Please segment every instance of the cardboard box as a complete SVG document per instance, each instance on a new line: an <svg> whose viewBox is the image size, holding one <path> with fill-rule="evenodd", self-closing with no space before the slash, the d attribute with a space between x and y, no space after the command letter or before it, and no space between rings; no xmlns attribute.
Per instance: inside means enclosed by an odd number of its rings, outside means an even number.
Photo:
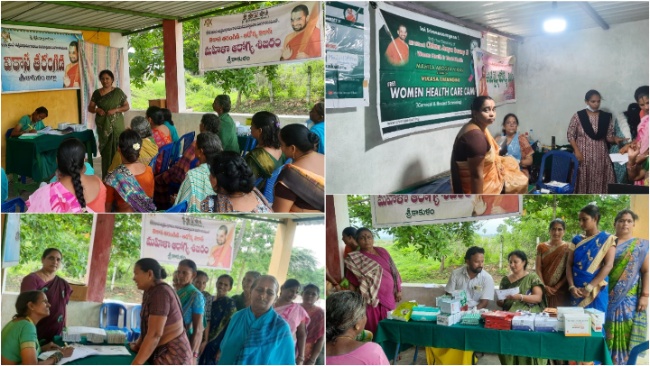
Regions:
<svg viewBox="0 0 650 366"><path fill-rule="evenodd" d="M460 322L462 315L462 313L458 312L460 313L450 314L446 314L442 313L438 314L437 319L437 324L440 325L447 326L451 326Z"/></svg>
<svg viewBox="0 0 650 366"><path fill-rule="evenodd" d="M88 289L87 285L81 284L76 284L70 283L70 285L73 291L70 298L70 301L86 301L87 299L87 293Z"/></svg>
<svg viewBox="0 0 650 366"><path fill-rule="evenodd" d="M559 322L560 330L564 332L564 323L565 325L564 318L565 314L584 314L584 308L580 307L557 307L557 317Z"/></svg>
<svg viewBox="0 0 650 366"><path fill-rule="evenodd" d="M559 323L560 323L556 317L549 317L547 313L538 314L535 318L534 322L535 332L557 332L561 331Z"/></svg>
<svg viewBox="0 0 650 366"><path fill-rule="evenodd" d="M149 106L156 106L162 108L166 108L166 99L155 99L153 100L149 100Z"/></svg>
<svg viewBox="0 0 650 366"><path fill-rule="evenodd" d="M423 306L417 306L413 308L411 315L411 320L416 321L437 321L437 316L441 313L439 308Z"/></svg>
<svg viewBox="0 0 650 366"><path fill-rule="evenodd" d="M513 317L512 322L512 330L535 331L535 319L538 314L524 314Z"/></svg>
<svg viewBox="0 0 650 366"><path fill-rule="evenodd" d="M564 317L565 336L591 336L591 317L589 314L567 313Z"/></svg>
<svg viewBox="0 0 650 366"><path fill-rule="evenodd" d="M461 305L460 300L448 299L447 297L446 299L442 299L438 302L438 306L440 309L441 313L451 314L455 314L460 313L461 309Z"/></svg>

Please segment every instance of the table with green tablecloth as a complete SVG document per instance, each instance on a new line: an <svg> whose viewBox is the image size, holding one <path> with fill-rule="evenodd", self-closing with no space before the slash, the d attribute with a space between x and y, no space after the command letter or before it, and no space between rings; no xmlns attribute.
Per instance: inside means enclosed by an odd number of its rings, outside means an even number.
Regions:
<svg viewBox="0 0 650 366"><path fill-rule="evenodd" d="M434 322L405 322L393 320L381 320L373 340L381 346L389 359L397 355L400 349L405 345L438 347L443 348L450 348L496 354L507 354L537 358L580 361L599 361L605 364L612 365L612 360L602 332L592 332L591 337L567 337L562 333L529 332L513 330L503 330L487 329L482 326L469 326L457 324L451 327L438 325Z"/></svg>
<svg viewBox="0 0 650 366"><path fill-rule="evenodd" d="M88 162L92 167L93 161L92 156L97 153L97 147L92 129L79 132L74 132L63 135L52 135L46 134L27 139L16 137L10 137L6 139L6 173L30 177L36 182L49 180L54 174L57 168L56 160L56 156L59 145L65 140L71 138L76 138L80 140L85 144L88 157Z"/></svg>

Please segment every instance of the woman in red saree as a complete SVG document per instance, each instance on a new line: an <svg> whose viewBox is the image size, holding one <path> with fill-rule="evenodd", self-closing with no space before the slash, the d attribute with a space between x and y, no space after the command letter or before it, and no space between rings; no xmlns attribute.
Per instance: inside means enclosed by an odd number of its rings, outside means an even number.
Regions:
<svg viewBox="0 0 650 366"><path fill-rule="evenodd" d="M566 264L568 256L569 245L562 240L565 233L565 222L560 219L553 219L549 226L550 241L541 243L537 247L536 270L539 277L543 280L547 306L554 308L561 306L568 306L568 287L566 277Z"/></svg>
<svg viewBox="0 0 650 366"><path fill-rule="evenodd" d="M62 278L56 275L57 270L60 268L62 260L62 254L60 250L55 248L49 248L44 251L41 259L42 263L41 269L24 277L21 283L21 292L37 290L45 293L50 304L50 315L42 319L36 326L39 343L42 345L52 342L54 337L61 334L65 324L66 314L66 307L72 292L71 286Z"/></svg>

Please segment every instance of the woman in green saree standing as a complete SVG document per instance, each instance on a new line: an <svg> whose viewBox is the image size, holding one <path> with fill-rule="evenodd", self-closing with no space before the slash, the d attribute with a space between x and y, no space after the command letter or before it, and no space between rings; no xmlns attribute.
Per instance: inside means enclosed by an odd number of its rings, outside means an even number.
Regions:
<svg viewBox="0 0 650 366"><path fill-rule="evenodd" d="M112 85L114 81L114 74L109 70L104 70L99 73L99 79L102 85L102 88L95 90L92 96L88 107L88 111L97 115L95 121L97 128L100 152L102 159L102 177L106 177L110 165L117 150L119 135L125 130L123 113L130 109L126 94L119 88Z"/></svg>
<svg viewBox="0 0 650 366"><path fill-rule="evenodd" d="M278 118L275 114L265 111L256 113L252 118L251 127L251 135L257 140L257 146L245 156L245 160L253 172L256 179L262 178L260 183L255 186L262 192L264 191L267 179L271 176L274 170L283 165L286 159L281 150L279 137L280 123Z"/></svg>
<svg viewBox="0 0 650 366"><path fill-rule="evenodd" d="M499 288L502 289L519 288L519 294L509 295L503 300L498 300L497 305L503 308L503 310L512 312L521 311L527 311L533 313L541 313L545 307L543 294L544 284L535 272L530 272L526 271L527 264L527 255L522 251L516 250L508 254L508 262L511 270L511 274L502 278ZM548 360L518 356L508 355L498 355L502 365L546 365Z"/></svg>

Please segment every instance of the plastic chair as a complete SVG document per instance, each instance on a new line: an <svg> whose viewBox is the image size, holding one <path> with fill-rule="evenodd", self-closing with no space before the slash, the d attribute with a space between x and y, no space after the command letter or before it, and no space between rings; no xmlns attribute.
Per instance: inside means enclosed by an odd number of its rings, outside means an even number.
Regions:
<svg viewBox="0 0 650 366"><path fill-rule="evenodd" d="M174 143L170 143L159 148L158 154L156 158L156 162L158 159L158 155L162 155L162 163L158 172L154 172L154 176L160 174L168 170L171 165L173 152Z"/></svg>
<svg viewBox="0 0 650 366"><path fill-rule="evenodd" d="M140 314L142 307L141 305L136 305L131 309L130 320L130 328L129 341L135 341L140 336L141 332L141 328L140 321L141 323L141 318Z"/></svg>
<svg viewBox="0 0 650 366"><path fill-rule="evenodd" d="M26 205L24 200L20 197L17 197L2 203L1 207L1 211L2 213L6 213L25 212L26 210Z"/></svg>
<svg viewBox="0 0 650 366"><path fill-rule="evenodd" d="M185 200L180 203L176 205L175 205L164 212L175 213L182 213L187 212L188 204L189 203Z"/></svg>
<svg viewBox="0 0 650 366"><path fill-rule="evenodd" d="M567 193L573 193L576 185L579 162L575 155L565 151L556 150L552 150L543 155L541 164L540 173L536 184L538 189L544 188L554 193L558 193L562 194ZM551 161L549 163L551 167L550 177L550 181L555 181L569 184L563 188L559 188L546 185L543 181L547 161L550 157Z"/></svg>
<svg viewBox="0 0 650 366"><path fill-rule="evenodd" d="M255 148L257 144L257 140L251 136L247 136L247 137L245 145L241 152L241 156L244 156L249 152Z"/></svg>
<svg viewBox="0 0 650 366"><path fill-rule="evenodd" d="M100 309L99 318L100 328L111 330L121 330L128 334L127 321L127 310L125 306L121 304L117 303L103 303ZM122 326L119 325L120 316L122 316Z"/></svg>
<svg viewBox="0 0 650 366"><path fill-rule="evenodd" d="M269 203L272 204L274 199L274 187L278 177L285 165L291 163L293 159L287 159L285 163L281 166L275 169L270 177L267 179L266 184L262 193Z"/></svg>
<svg viewBox="0 0 650 366"><path fill-rule="evenodd" d="M148 165L154 170L155 170L155 167L159 153L157 153L151 160Z"/></svg>
<svg viewBox="0 0 650 366"><path fill-rule="evenodd" d="M634 347L633 348L630 353L628 358L627 365L636 365L637 363L637 359L640 353L648 350L649 348L649 341L645 341L645 342L639 344Z"/></svg>
<svg viewBox="0 0 650 366"><path fill-rule="evenodd" d="M195 138L196 133L193 131L181 136L182 137L178 140L182 142L182 152L178 155L183 155L186 151L191 145Z"/></svg>

